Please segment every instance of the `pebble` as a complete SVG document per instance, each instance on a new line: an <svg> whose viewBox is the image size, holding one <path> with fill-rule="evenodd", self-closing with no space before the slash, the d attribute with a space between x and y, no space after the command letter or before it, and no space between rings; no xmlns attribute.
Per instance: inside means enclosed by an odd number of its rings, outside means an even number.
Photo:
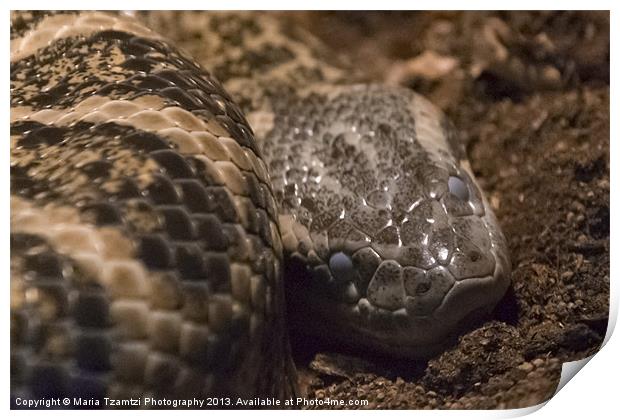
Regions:
<svg viewBox="0 0 620 420"><path fill-rule="evenodd" d="M608 190L610 188L610 184L608 179L607 179L604 178L599 181L598 181L597 185L599 188Z"/></svg>
<svg viewBox="0 0 620 420"><path fill-rule="evenodd" d="M567 280L571 279L574 275L574 272L570 271L566 271L561 274L561 279L563 280Z"/></svg>
<svg viewBox="0 0 620 420"><path fill-rule="evenodd" d="M571 208L576 211L576 212L581 213L585 211L585 207L581 202L577 201L573 201L571 204Z"/></svg>
<svg viewBox="0 0 620 420"><path fill-rule="evenodd" d="M575 258L575 267L578 271L581 268L584 262L584 258L582 254L577 254Z"/></svg>
<svg viewBox="0 0 620 420"><path fill-rule="evenodd" d="M527 373L528 373L534 370L534 366L533 364L528 362L525 362L518 366L518 369Z"/></svg>

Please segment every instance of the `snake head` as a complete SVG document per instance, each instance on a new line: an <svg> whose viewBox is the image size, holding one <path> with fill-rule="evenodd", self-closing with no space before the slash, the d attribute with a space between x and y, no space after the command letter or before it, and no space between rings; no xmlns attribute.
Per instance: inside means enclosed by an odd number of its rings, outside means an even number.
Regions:
<svg viewBox="0 0 620 420"><path fill-rule="evenodd" d="M448 337L457 332L461 323L473 314L490 311L505 293L509 283L510 264L505 241L494 215L475 180L466 159L457 160L447 141L449 135L441 113L419 96L397 91L387 98L371 89L359 100L372 102L355 117L361 119L370 112L376 103L397 102L389 105L399 110L389 126L375 114L356 124L354 134L347 124L341 124L323 140L325 150L314 150L316 156L347 158L337 165L327 158L323 159L321 176L322 190L313 190L303 184L296 193L299 199L296 216L284 224L284 232L293 231L295 240L285 234L284 243L297 244L293 252L303 261L311 275L309 280L303 281L292 299L303 299L307 307L323 320L319 334L340 341L399 356L412 357L425 356L440 348Z"/></svg>

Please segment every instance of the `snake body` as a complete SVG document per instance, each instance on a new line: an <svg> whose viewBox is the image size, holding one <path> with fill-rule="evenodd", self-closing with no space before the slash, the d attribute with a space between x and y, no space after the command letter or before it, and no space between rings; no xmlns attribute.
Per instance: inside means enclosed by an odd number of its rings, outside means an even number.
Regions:
<svg viewBox="0 0 620 420"><path fill-rule="evenodd" d="M507 289L510 267L505 241L488 203L476 183L454 128L438 109L409 89L351 82L357 76L329 60L318 41L263 14L175 14L158 16L149 22L167 33L179 28L202 37L198 63L161 36L126 16L92 12L50 14L19 12L11 17L11 384L13 396L139 397L290 396L296 392L287 334L285 291L290 315L301 327L330 340L401 357L423 357L438 351L466 317L492 309Z"/></svg>

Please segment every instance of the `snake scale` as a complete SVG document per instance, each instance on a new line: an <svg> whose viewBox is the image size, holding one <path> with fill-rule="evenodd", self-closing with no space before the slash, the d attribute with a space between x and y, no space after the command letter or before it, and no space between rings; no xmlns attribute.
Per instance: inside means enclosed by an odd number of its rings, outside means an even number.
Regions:
<svg viewBox="0 0 620 420"><path fill-rule="evenodd" d="M148 396L178 398L215 396L286 397L296 393L287 329L287 315L309 333L333 342L403 358L421 358L437 352L471 315L491 311L508 287L510 267L506 243L491 209L475 181L456 130L438 109L409 89L366 83L309 34L266 13L163 13L144 17L96 12L13 12L11 18L11 394L25 398L77 396L98 399ZM197 61L147 26L173 37L192 39Z"/></svg>

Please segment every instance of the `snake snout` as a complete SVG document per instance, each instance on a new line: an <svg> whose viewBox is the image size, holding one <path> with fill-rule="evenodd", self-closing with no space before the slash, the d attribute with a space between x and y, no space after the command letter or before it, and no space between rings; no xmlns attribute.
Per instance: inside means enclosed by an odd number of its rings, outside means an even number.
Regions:
<svg viewBox="0 0 620 420"><path fill-rule="evenodd" d="M339 319L337 324L354 330L368 341L369 346L388 353L415 355L441 338L453 332L460 321L476 311L489 309L501 297L507 283L505 274L509 271L503 239L493 215L474 182L466 172L447 175L444 181L444 193L433 197L423 197L407 212L402 223L391 224L388 228L393 230L398 241L387 241L384 235L368 233L372 240L363 246L347 247L345 241L337 242L341 245L330 250L321 269L315 269L317 286L327 293L332 306L325 306L330 319ZM368 226L352 224L351 230L363 230Z"/></svg>

